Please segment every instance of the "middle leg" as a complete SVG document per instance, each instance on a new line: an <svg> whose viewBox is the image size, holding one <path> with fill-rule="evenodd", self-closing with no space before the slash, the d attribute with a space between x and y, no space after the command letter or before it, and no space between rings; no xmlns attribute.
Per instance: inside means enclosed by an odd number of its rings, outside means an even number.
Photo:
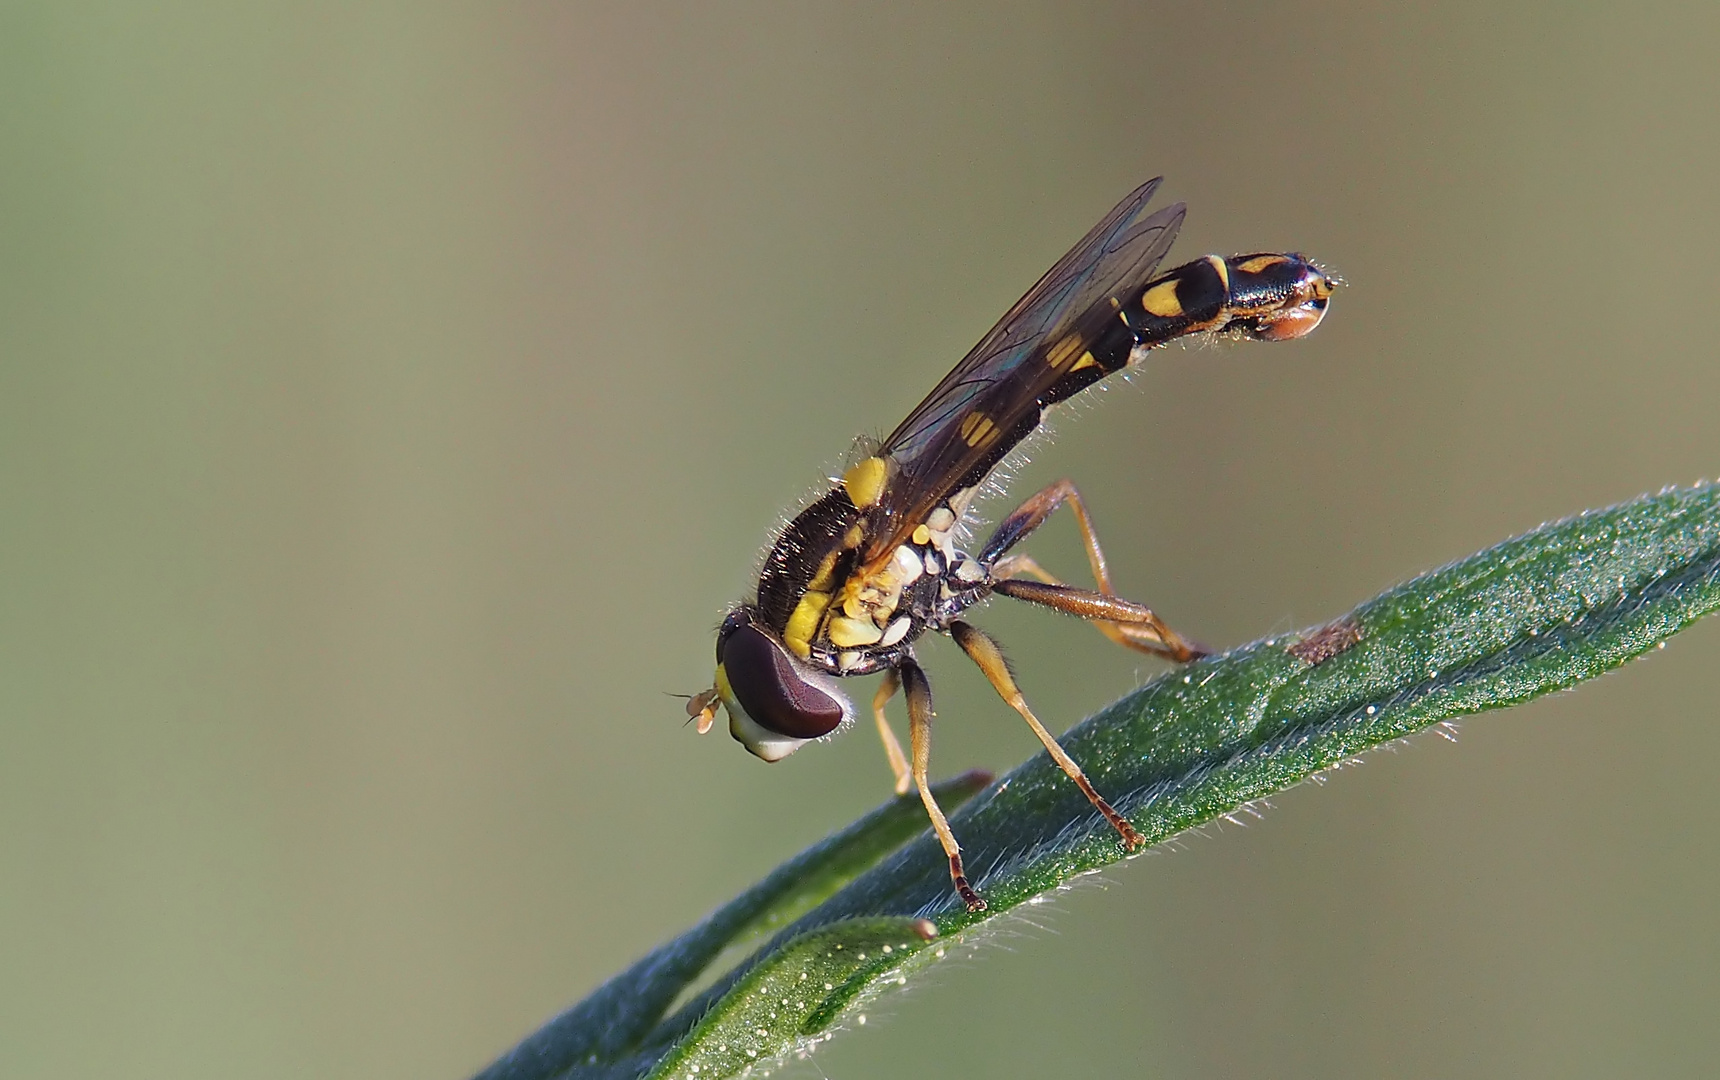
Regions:
<svg viewBox="0 0 1720 1080"><path fill-rule="evenodd" d="M979 562L1005 581L1024 573L1070 594L1093 595L1084 590L1072 589L1043 569L1035 560L1025 555L1005 556L1014 546L1039 527L1055 511L1067 502L1075 517L1100 596L1116 597L1108 566L1088 512L1077 488L1065 478L1036 493L999 523L979 555ZM1110 640L1125 647L1185 663L1202 655L1203 651L1190 644L1147 608L1126 602L1120 620L1051 603L1036 595L1019 597L1038 601L1087 619ZM1013 595L1008 589L998 588L1007 595Z"/></svg>
<svg viewBox="0 0 1720 1080"><path fill-rule="evenodd" d="M1009 670L1000 648L990 636L970 624L958 621L951 624L950 632L964 652L976 663L1002 698L1025 720L1053 759L1095 807L1118 832L1126 850L1133 851L1144 844L1144 840L1131 824L1100 795L1082 770L1032 712Z"/></svg>

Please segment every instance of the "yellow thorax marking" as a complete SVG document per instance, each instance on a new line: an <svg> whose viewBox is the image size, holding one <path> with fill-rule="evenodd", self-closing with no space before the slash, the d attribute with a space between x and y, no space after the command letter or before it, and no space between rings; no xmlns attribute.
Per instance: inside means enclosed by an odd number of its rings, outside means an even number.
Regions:
<svg viewBox="0 0 1720 1080"><path fill-rule="evenodd" d="M1285 256L1277 254L1265 254L1257 256L1239 264L1239 268L1248 273L1257 274L1269 268L1288 261Z"/></svg>
<svg viewBox="0 0 1720 1080"><path fill-rule="evenodd" d="M882 637L882 631L872 620L842 616L831 619L829 634L832 643L840 648L853 648L877 643Z"/></svg>
<svg viewBox="0 0 1720 1080"><path fill-rule="evenodd" d="M841 553L839 550L833 550L822 560L807 587L812 590L828 591L834 583L834 572L836 562Z"/></svg>
<svg viewBox="0 0 1720 1080"><path fill-rule="evenodd" d="M1171 278L1147 290L1142 296L1141 305L1144 310L1152 315L1163 318L1177 317L1183 315L1183 308L1177 296L1178 279Z"/></svg>
<svg viewBox="0 0 1720 1080"><path fill-rule="evenodd" d="M859 639L863 632L851 624L870 620L881 628L888 624L896 613L909 578L904 573L901 561L893 554L874 570L854 573L841 585L839 602L827 598L819 602L819 611L830 610L830 621L826 631L833 643L845 648L876 643ZM930 529L922 523L913 532L914 541L922 544L930 540ZM841 634L836 633L837 621L848 620ZM916 577L919 565L917 553L913 560Z"/></svg>
<svg viewBox="0 0 1720 1080"><path fill-rule="evenodd" d="M1082 354L1080 359L1071 369L1071 371L1078 371L1091 366L1097 366L1098 362L1091 351L1087 351Z"/></svg>
<svg viewBox="0 0 1720 1080"><path fill-rule="evenodd" d="M866 509L876 504L881 498L887 478L887 464L882 457L870 456L855 464L845 472L842 483L853 504L859 509Z"/></svg>
<svg viewBox="0 0 1720 1080"><path fill-rule="evenodd" d="M809 590L804 594L789 618L783 632L784 643L790 650L803 659L810 655L810 643L818 628L821 618L831 599L831 594L825 591Z"/></svg>

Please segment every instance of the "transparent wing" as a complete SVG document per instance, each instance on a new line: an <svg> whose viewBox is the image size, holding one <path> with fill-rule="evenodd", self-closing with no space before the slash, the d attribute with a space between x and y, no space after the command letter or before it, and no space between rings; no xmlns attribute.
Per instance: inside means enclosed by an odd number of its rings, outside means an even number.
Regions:
<svg viewBox="0 0 1720 1080"><path fill-rule="evenodd" d="M1136 221L1162 179L1156 177L1127 196L1054 265L1014 306L883 443L879 452L890 464L892 474L873 516L873 528L863 556L867 562L893 551L926 515L986 461L996 462L1038 422L1038 399L1060 375L1051 365L1033 362L1093 305L1146 280L1172 245L1185 213L1182 203L1170 206ZM972 447L959 429L963 418L978 410L1005 433L999 440Z"/></svg>

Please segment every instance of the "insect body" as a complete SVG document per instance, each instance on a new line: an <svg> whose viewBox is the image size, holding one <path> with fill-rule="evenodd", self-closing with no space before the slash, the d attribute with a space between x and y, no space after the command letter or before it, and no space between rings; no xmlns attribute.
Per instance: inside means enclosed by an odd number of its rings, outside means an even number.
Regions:
<svg viewBox="0 0 1720 1080"><path fill-rule="evenodd" d="M1185 215L1180 204L1139 217L1159 182L1154 179L1127 196L1038 282L888 438L796 517L778 537L761 570L755 599L730 611L717 634L715 686L689 703L701 731L709 729L719 702L729 715L731 734L759 758L774 762L852 719L854 708L835 683L841 677L884 672L872 709L901 794L916 786L949 861L954 887L971 912L985 906L965 875L958 844L927 783L932 702L929 682L912 649L928 630L949 633L1132 850L1143 841L1127 821L1106 802L1028 707L995 641L963 618L969 609L997 593L1083 617L1120 645L1185 663L1200 654L1147 608L1116 596L1085 506L1074 486L1065 480L1034 495L1001 522L977 552L957 546L974 496L1003 458L1039 425L1043 411L1172 340L1201 334L1276 341L1304 336L1322 319L1334 282L1302 255L1273 253L1201 258L1154 277ZM1060 583L1014 547L1065 502L1075 513L1098 589L1089 590ZM905 756L885 716L885 706L898 690L906 692L911 750Z"/></svg>

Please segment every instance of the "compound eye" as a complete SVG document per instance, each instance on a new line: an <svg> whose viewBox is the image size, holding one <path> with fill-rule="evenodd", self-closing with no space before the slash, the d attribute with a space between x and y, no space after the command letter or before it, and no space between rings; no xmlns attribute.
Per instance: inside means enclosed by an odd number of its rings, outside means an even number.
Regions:
<svg viewBox="0 0 1720 1080"><path fill-rule="evenodd" d="M798 740L814 739L830 733L842 723L845 715L844 703L807 679L784 646L753 625L744 625L720 640L720 661L736 701L753 721L769 731Z"/></svg>

